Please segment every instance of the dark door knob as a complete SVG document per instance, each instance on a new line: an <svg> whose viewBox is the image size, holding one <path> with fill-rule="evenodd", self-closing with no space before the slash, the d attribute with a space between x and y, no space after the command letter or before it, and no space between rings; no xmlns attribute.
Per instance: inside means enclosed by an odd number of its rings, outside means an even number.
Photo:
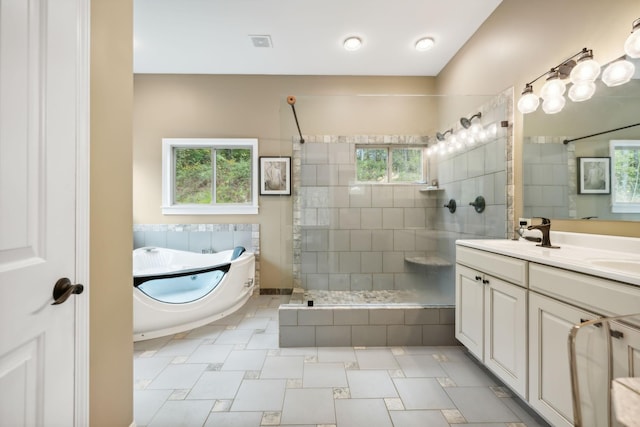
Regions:
<svg viewBox="0 0 640 427"><path fill-rule="evenodd" d="M68 299L70 295L75 294L80 294L83 292L84 288L82 284L78 284L72 285L70 280L67 278L61 278L55 283L53 291L53 297L54 301L51 305L56 305L64 303Z"/></svg>

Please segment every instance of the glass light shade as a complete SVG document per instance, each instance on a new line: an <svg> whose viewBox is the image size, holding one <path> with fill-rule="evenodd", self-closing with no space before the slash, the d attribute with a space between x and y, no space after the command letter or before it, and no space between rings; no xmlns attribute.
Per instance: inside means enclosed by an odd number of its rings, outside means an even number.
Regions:
<svg viewBox="0 0 640 427"><path fill-rule="evenodd" d="M358 37L349 37L344 40L343 45L346 50L351 51L355 51L359 49L362 45L362 40Z"/></svg>
<svg viewBox="0 0 640 427"><path fill-rule="evenodd" d="M435 43L434 39L429 37L428 37L420 39L416 42L415 47L416 50L422 52L430 50L434 45Z"/></svg>
<svg viewBox="0 0 640 427"><path fill-rule="evenodd" d="M561 111L564 107L566 103L566 99L562 96L556 96L545 99L542 105L543 111L547 114L555 114Z"/></svg>
<svg viewBox="0 0 640 427"><path fill-rule="evenodd" d="M585 82L583 83L573 84L569 90L568 96L571 100L575 102L579 102L587 100L591 98L595 92L596 86L594 82Z"/></svg>
<svg viewBox="0 0 640 427"><path fill-rule="evenodd" d="M566 89L565 82L558 78L551 78L545 82L541 89L540 93L540 97L546 100L548 98L559 97L564 94Z"/></svg>
<svg viewBox="0 0 640 427"><path fill-rule="evenodd" d="M607 86L612 87L620 85L629 82L635 73L635 66L632 62L622 59L621 59L610 64L604 71L602 76L602 80Z"/></svg>
<svg viewBox="0 0 640 427"><path fill-rule="evenodd" d="M578 61L577 65L573 68L569 76L572 83L577 84L586 82L593 81L599 76L600 72L600 66L598 62L592 59L584 59Z"/></svg>
<svg viewBox="0 0 640 427"><path fill-rule="evenodd" d="M636 30L630 34L626 41L625 40L624 48L626 55L632 58L640 58L640 30Z"/></svg>
<svg viewBox="0 0 640 427"><path fill-rule="evenodd" d="M538 108L540 101L539 97L535 94L531 92L523 94L518 102L517 106L519 111L523 114L527 114L533 112Z"/></svg>

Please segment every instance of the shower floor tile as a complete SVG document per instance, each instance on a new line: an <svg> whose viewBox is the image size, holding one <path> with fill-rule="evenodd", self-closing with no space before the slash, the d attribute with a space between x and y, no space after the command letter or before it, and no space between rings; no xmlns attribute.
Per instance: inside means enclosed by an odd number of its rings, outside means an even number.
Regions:
<svg viewBox="0 0 640 427"><path fill-rule="evenodd" d="M278 304L290 302L279 295L260 295L252 298L234 315L186 333L134 343L135 386L134 393L134 414L136 427L183 425L189 427L229 426L258 427L270 425L351 427L356 426L386 427L447 426L447 417L454 413L470 422L501 426L510 424L549 427L544 421L530 412L516 396L498 397L491 388L502 384L473 360L462 347L331 347L277 348ZM265 326L275 332L266 333Z"/></svg>

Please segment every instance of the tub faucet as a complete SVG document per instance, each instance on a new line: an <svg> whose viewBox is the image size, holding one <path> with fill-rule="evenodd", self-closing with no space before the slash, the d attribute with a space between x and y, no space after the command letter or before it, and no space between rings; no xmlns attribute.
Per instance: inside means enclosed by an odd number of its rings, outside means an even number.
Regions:
<svg viewBox="0 0 640 427"><path fill-rule="evenodd" d="M541 224L533 225L528 226L527 229L530 230L536 229L541 231L542 235L542 239L541 243L537 245L542 247L549 248L559 248L559 246L553 246L550 241L550 232L551 222L548 218L540 217L541 221Z"/></svg>

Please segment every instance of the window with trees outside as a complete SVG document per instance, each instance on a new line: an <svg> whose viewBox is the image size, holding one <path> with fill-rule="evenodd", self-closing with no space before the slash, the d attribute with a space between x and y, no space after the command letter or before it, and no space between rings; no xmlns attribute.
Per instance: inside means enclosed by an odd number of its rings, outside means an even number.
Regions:
<svg viewBox="0 0 640 427"><path fill-rule="evenodd" d="M362 182L393 183L402 183L424 181L426 167L423 147L417 147L395 146L356 146L356 173L357 181Z"/></svg>
<svg viewBox="0 0 640 427"><path fill-rule="evenodd" d="M613 213L636 213L640 212L640 141L636 140L610 140L610 153L612 165L612 183L611 192L612 202L611 204Z"/></svg>
<svg viewBox="0 0 640 427"><path fill-rule="evenodd" d="M187 139L165 138L163 142L163 203L162 210L163 214L258 214L257 178L258 170L258 150L257 139Z"/></svg>

